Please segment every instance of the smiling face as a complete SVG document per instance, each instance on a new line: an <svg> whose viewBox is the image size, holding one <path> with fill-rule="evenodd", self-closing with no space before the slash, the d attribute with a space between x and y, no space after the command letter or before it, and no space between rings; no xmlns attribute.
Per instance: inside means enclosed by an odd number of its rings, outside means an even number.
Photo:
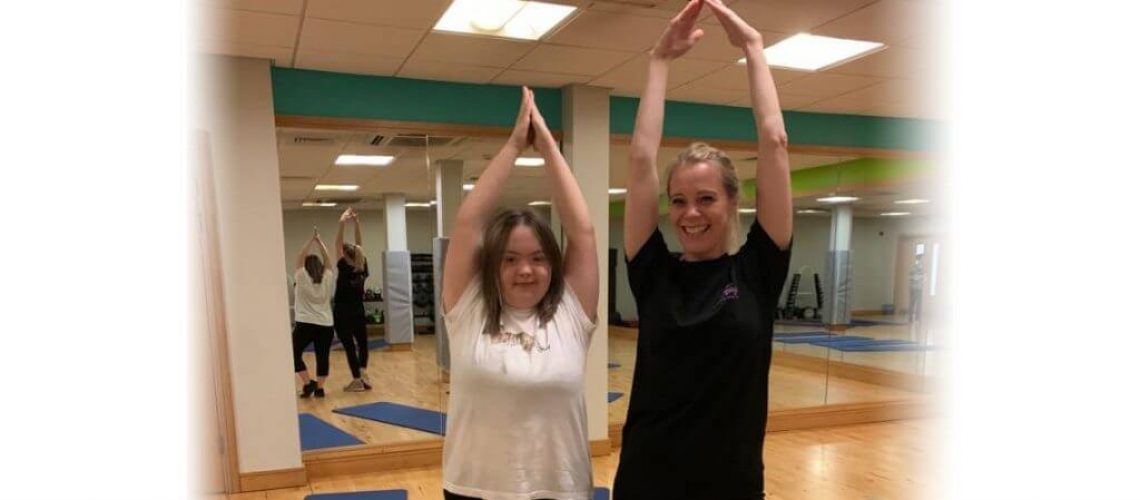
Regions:
<svg viewBox="0 0 1140 500"><path fill-rule="evenodd" d="M500 263L499 284L504 302L512 307L527 309L536 307L549 290L551 279L551 266L550 261L533 229L521 224L516 226L510 231L503 256Z"/></svg>
<svg viewBox="0 0 1140 500"><path fill-rule="evenodd" d="M669 181L668 189L669 199L669 216L682 247L684 260L694 261L715 259L726 253L731 221L736 211L737 200L726 192L724 179L720 167L705 161L675 166Z"/></svg>

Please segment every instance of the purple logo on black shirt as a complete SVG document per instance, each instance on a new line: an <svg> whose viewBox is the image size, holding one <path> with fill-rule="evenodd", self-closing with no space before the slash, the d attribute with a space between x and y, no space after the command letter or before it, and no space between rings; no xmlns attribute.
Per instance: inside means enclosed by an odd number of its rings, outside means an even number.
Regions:
<svg viewBox="0 0 1140 500"><path fill-rule="evenodd" d="M735 300L738 299L738 290L734 283L730 283L722 290L721 301Z"/></svg>

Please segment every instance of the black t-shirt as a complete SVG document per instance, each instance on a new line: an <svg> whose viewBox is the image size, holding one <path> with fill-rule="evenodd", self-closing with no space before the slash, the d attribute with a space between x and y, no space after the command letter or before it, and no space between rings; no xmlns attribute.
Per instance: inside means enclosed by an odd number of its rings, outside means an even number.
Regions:
<svg viewBox="0 0 1140 500"><path fill-rule="evenodd" d="M362 305L364 296L364 284L366 279L369 275L367 263L366 261L362 271L357 271L346 259L342 258L337 261L338 270L338 274L334 299L334 303L339 306L352 305Z"/></svg>
<svg viewBox="0 0 1140 500"><path fill-rule="evenodd" d="M791 250L780 250L758 223L753 221L746 243L737 254L708 261L684 262L670 254L659 230L654 232L628 265L629 281L638 306L639 328L636 363L614 492L615 500L709 499L727 500L764 498L762 450L767 415L769 370L775 309L788 271Z"/></svg>

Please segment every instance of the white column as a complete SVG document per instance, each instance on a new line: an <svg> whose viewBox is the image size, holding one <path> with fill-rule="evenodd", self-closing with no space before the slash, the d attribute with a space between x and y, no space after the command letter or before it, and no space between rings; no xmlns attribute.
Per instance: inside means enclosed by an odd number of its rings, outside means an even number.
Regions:
<svg viewBox="0 0 1140 500"><path fill-rule="evenodd" d="M593 441L608 440L608 405L607 401L608 377L608 271L609 197L608 193L610 136L609 131L609 90L603 88L574 85L563 88L562 128L563 134L562 151L573 171L585 198L597 238L597 250L599 269L598 327L594 333L587 361L586 397L589 425L589 439Z"/></svg>
<svg viewBox="0 0 1140 500"><path fill-rule="evenodd" d="M302 468L291 349L286 270L279 172L269 60L208 56L200 61L208 78L202 82L202 107L195 126L209 135L215 185L216 212L222 274L226 333L228 344L239 469L241 473ZM299 249L294 247L289 255L290 260Z"/></svg>
<svg viewBox="0 0 1140 500"><path fill-rule="evenodd" d="M832 328L837 327L841 328L850 323L850 275L851 257L850 253L852 228L852 207L848 205L835 206L832 213L829 250L826 262L826 296L823 319L825 324Z"/></svg>
<svg viewBox="0 0 1140 500"><path fill-rule="evenodd" d="M406 207L405 209L406 196L402 194L384 194L385 208L385 215L387 242L387 251L408 251L407 238Z"/></svg>
<svg viewBox="0 0 1140 500"><path fill-rule="evenodd" d="M441 298L443 272L447 246L458 208L463 196L463 162L459 160L439 160L433 167L435 185L436 215L436 237L433 241L433 280L434 320L437 364L447 371L450 366L450 359L448 337L442 315Z"/></svg>

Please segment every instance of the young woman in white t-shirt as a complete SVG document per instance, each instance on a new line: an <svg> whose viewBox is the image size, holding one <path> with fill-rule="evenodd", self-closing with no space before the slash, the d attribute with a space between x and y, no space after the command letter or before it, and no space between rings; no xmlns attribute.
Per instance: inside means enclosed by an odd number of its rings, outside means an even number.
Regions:
<svg viewBox="0 0 1140 500"><path fill-rule="evenodd" d="M313 236L302 248L296 259L296 268L294 274L295 297L294 301L295 323L292 338L295 372L303 384L301 398L307 398L313 395L324 397L324 382L328 375L330 350L334 333L331 301L337 276L336 268L328 265L329 259L328 250L315 229ZM312 379L302 359L302 354L309 343L314 343L317 362L317 379ZM320 252L320 257L309 253L309 249L315 242Z"/></svg>
<svg viewBox="0 0 1140 500"><path fill-rule="evenodd" d="M442 298L451 352L451 386L444 451L443 482L445 499L525 500L534 499L589 500L593 489L583 388L587 352L597 316L598 268L595 233L582 194L534 102L533 92L524 87L521 109L509 140L491 161L458 210L444 268ZM533 143L543 157L556 211L560 214L567 241L565 252L561 252L548 223L530 209L511 209L492 215L517 157Z"/></svg>

